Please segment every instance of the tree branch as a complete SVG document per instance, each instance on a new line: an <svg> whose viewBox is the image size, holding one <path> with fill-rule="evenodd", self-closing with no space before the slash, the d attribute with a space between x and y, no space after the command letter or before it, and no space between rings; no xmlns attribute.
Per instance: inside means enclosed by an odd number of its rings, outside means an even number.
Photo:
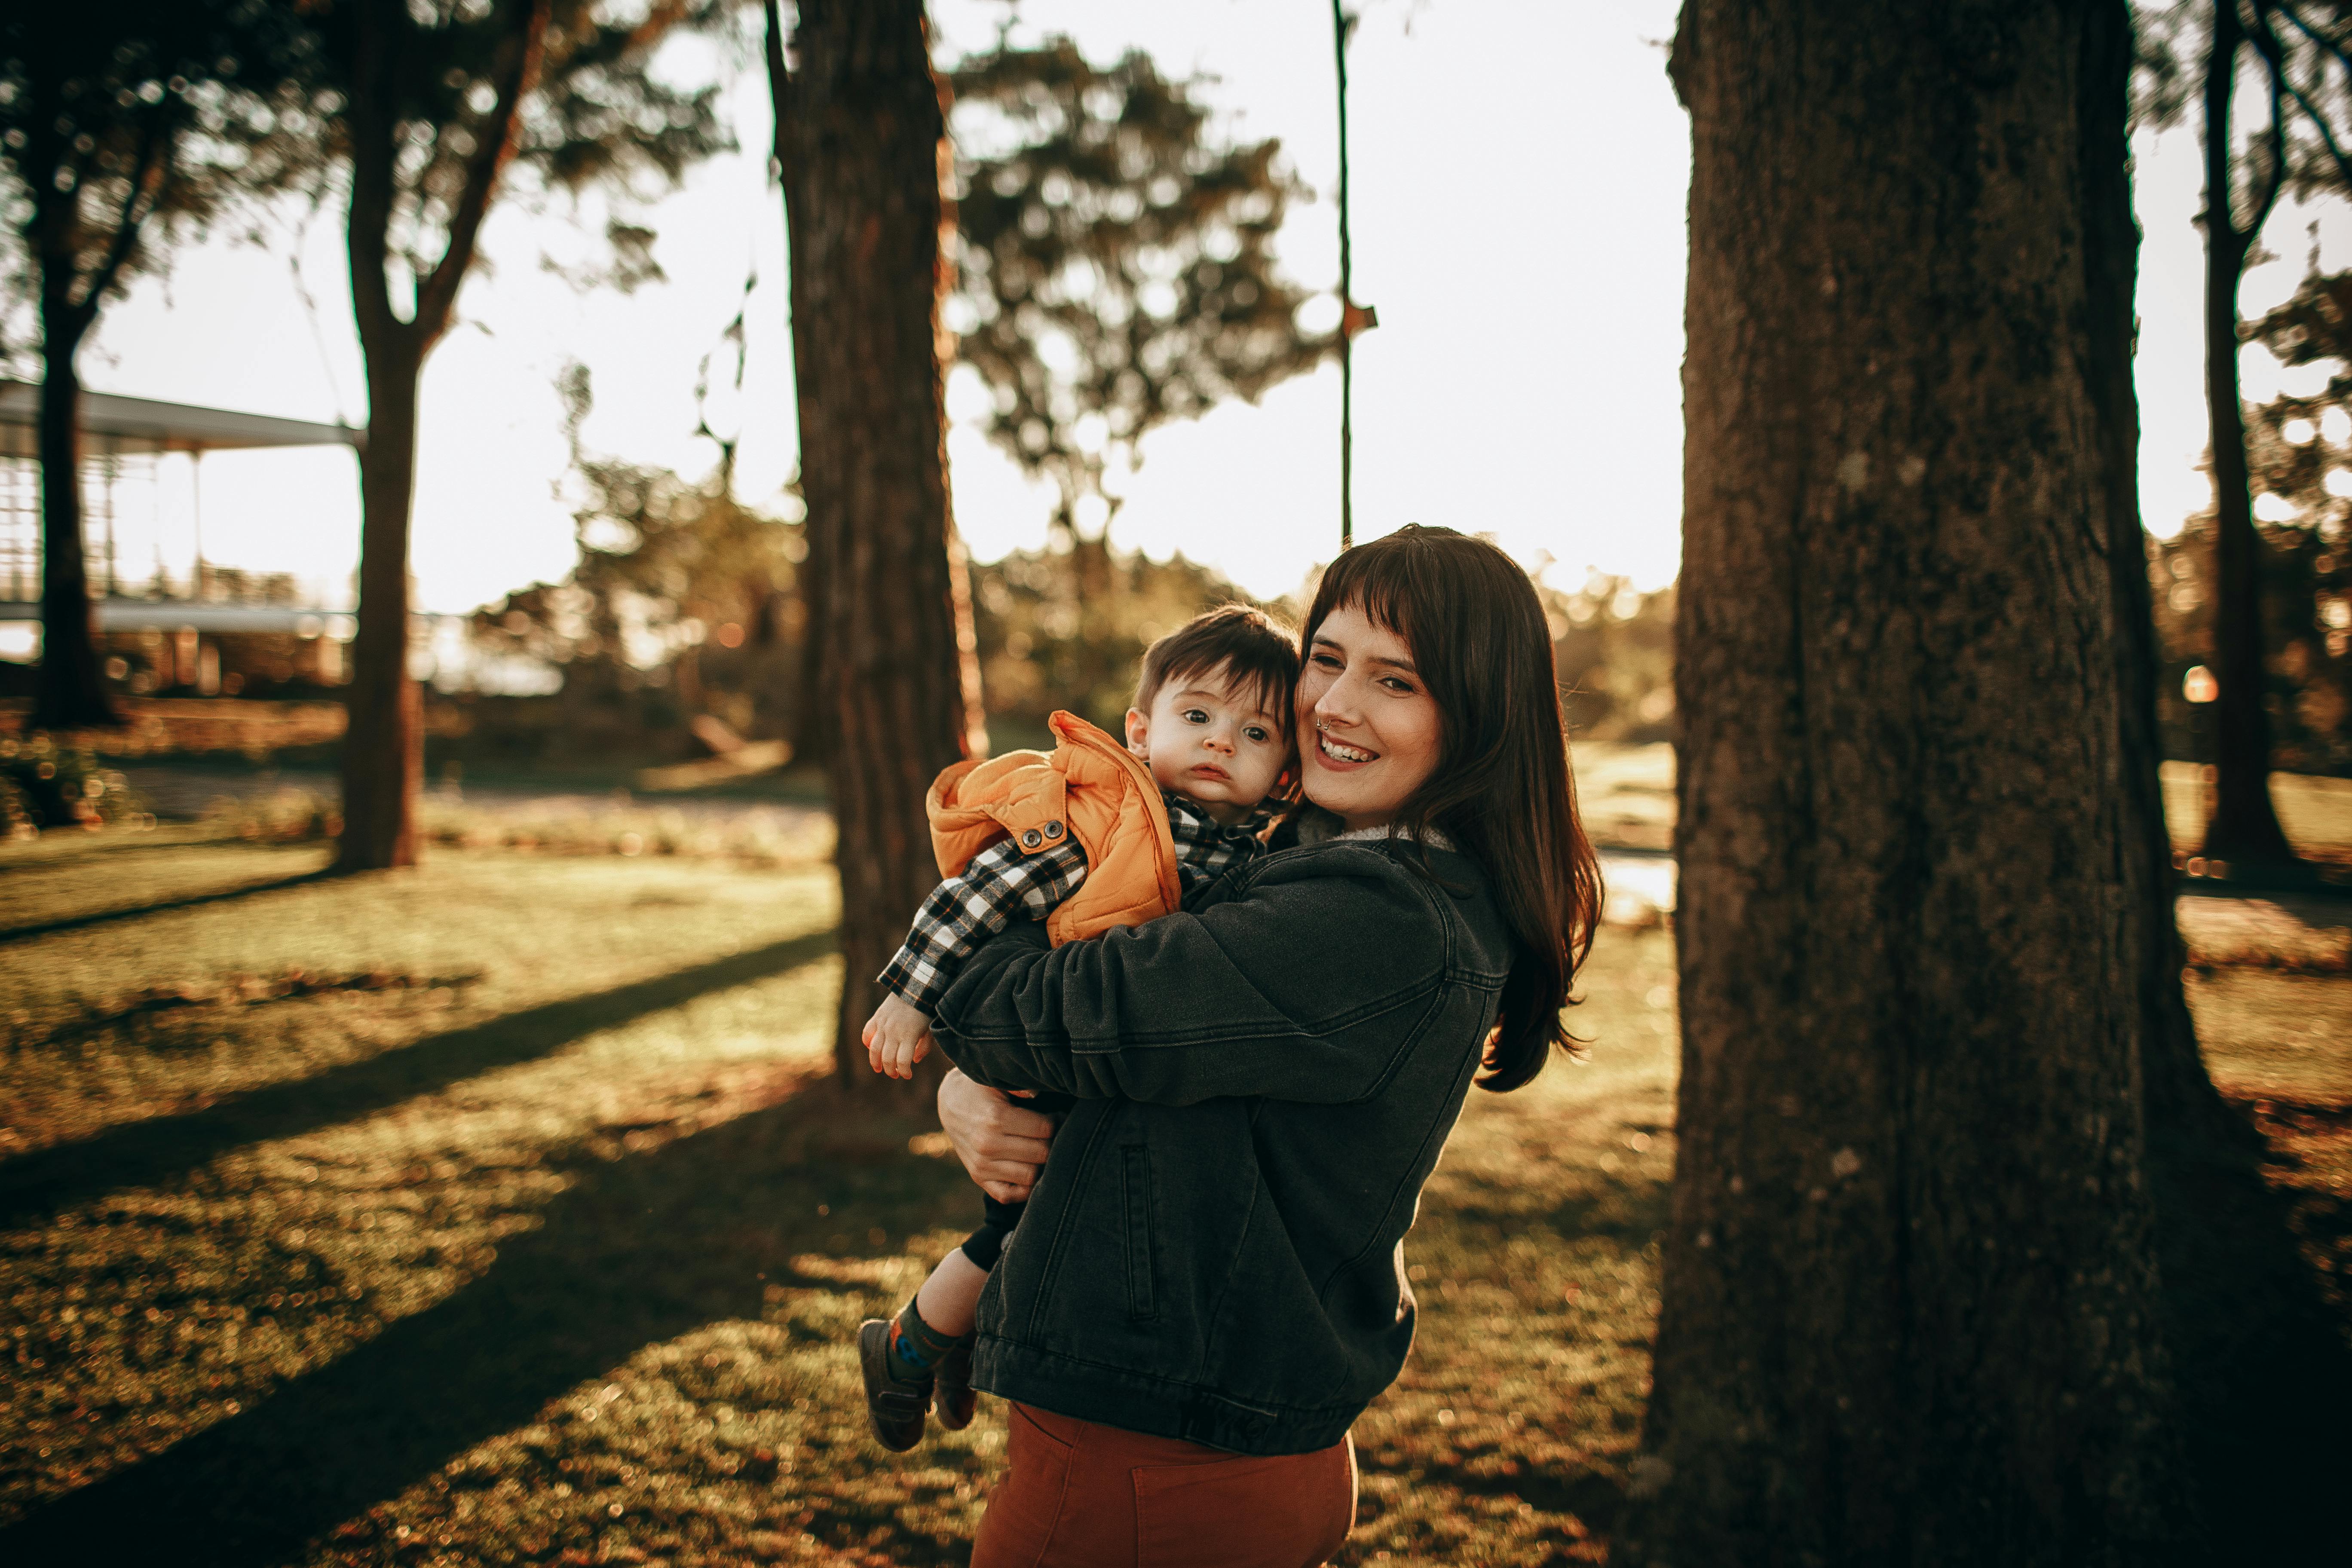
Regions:
<svg viewBox="0 0 2352 1568"><path fill-rule="evenodd" d="M518 9L519 26L511 39L498 89L498 100L484 128L496 130L478 142L468 163L465 184L450 216L449 238L439 261L418 289L413 324L425 345L436 341L446 329L457 293L472 260L481 226L495 191L497 179L517 142L520 100L536 82L550 13L549 0L523 0Z"/></svg>
<svg viewBox="0 0 2352 1568"><path fill-rule="evenodd" d="M2264 137L2269 152L2269 166L2260 197L2245 231L2249 245L2259 244L2259 237L2283 190L2286 175L2286 162L2283 88L2284 74L2283 59L2273 61L2264 47L2265 38L2273 49L2278 43L2268 24L2268 0L2255 0L2255 28L2247 35L2270 68L2266 72L2270 103L2269 125Z"/></svg>
<svg viewBox="0 0 2352 1568"><path fill-rule="evenodd" d="M766 27L763 48L771 83L773 117L771 156L788 204L791 199L790 168L791 122L793 117L794 97L786 57L778 0L762 0Z"/></svg>
<svg viewBox="0 0 2352 1568"><path fill-rule="evenodd" d="M169 178L172 146L175 139L168 110L151 117L142 128L140 143L113 234L102 260L90 276L81 299L68 305L75 314L77 331L85 330L98 313L105 292L114 285L136 246L141 227L160 205L163 183ZM142 195L151 193L152 196L143 213L139 210Z"/></svg>
<svg viewBox="0 0 2352 1568"><path fill-rule="evenodd" d="M2262 17L2263 37L2256 42L2275 74L2315 128L2347 192L2352 192L2352 162L2340 146L2325 112L2294 79L2287 68L2284 47L2266 16ZM2278 4L2264 9L2274 9L2308 37L2344 64L2348 72L2352 72L2352 62L2331 42L2318 35L2286 5Z"/></svg>
<svg viewBox="0 0 2352 1568"><path fill-rule="evenodd" d="M2282 0L2274 0L2269 7L2284 16L2296 29L2336 58L2348 71L2352 71L2352 54L2348 54L2343 45L2328 37L2303 19L2291 5Z"/></svg>
<svg viewBox="0 0 2352 1568"><path fill-rule="evenodd" d="M387 11L398 11L397 0L360 0L347 116L352 174L346 236L354 313L364 345L386 342L404 327L392 306L387 275L387 241L394 201L394 147L390 89L400 51L394 31L406 24L403 15L390 30L383 26Z"/></svg>

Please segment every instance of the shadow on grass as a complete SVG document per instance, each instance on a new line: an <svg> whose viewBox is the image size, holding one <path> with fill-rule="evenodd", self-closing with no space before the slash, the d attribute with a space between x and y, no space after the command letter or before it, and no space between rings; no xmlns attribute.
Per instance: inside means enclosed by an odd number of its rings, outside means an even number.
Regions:
<svg viewBox="0 0 2352 1568"><path fill-rule="evenodd" d="M327 868L268 879L207 893L108 910L44 923L26 926L0 927L0 946L145 917L220 903L325 880L331 874Z"/></svg>
<svg viewBox="0 0 2352 1568"><path fill-rule="evenodd" d="M2257 1163L2291 1163L2249 1127L2241 1138L2154 1142L2150 1163L2168 1311L2172 1323L2175 1373L2183 1407L2179 1428L2209 1544L2228 1549L2231 1562L2286 1563L2328 1560L2343 1552L2341 1487L2352 1462L2352 1438L2342 1415L2352 1403L2352 1352L2310 1262L2296 1245L2292 1218L2298 1194L2267 1184Z"/></svg>
<svg viewBox="0 0 2352 1568"><path fill-rule="evenodd" d="M569 998L438 1035L306 1078L259 1089L199 1110L125 1123L81 1141L33 1152L0 1166L0 1226L37 1222L72 1204L112 1190L154 1184L242 1145L289 1137L379 1110L473 1076L550 1054L583 1037L701 996L798 968L834 951L835 936L829 929L594 994Z"/></svg>
<svg viewBox="0 0 2352 1568"><path fill-rule="evenodd" d="M551 1398L654 1346L720 1321L761 1319L764 1282L795 1283L788 1261L801 1252L879 1257L887 1248L843 1247L842 1229L882 1226L899 1237L938 1222L971 1190L952 1162L903 1157L880 1162L839 1152L845 1115L839 1092L820 1080L782 1103L634 1158L581 1165L577 1183L547 1208L542 1226L506 1242L486 1272L443 1303L392 1324L374 1339L164 1452L56 1500L0 1532L0 1563L256 1568L301 1556L305 1542L420 1482L478 1443L531 1422ZM835 1498L811 1530L849 1542L897 1524L887 1501L866 1506ZM901 1533L891 1547L898 1562L925 1564L960 1562L968 1547ZM813 1163L803 1152L835 1149Z"/></svg>
<svg viewBox="0 0 2352 1568"><path fill-rule="evenodd" d="M1590 1468L1559 1473L1529 1467L1509 1474L1487 1473L1466 1466L1434 1463L1423 1457L1406 1467L1387 1467L1359 1455L1360 1465L1366 1473L1406 1476L1415 1484L1451 1488L1463 1494L1493 1498L1510 1498L1528 1503L1540 1511L1573 1516L1593 1531L1605 1535L1612 1527L1627 1499L1623 1487L1610 1476ZM1368 1537L1379 1532L1370 1528L1376 1515L1360 1505L1360 1529Z"/></svg>
<svg viewBox="0 0 2352 1568"><path fill-rule="evenodd" d="M133 834L116 829L90 835L56 853L0 857L0 882L13 876L83 868L101 859L151 853L197 850L242 850L259 852L279 849L283 847L218 835L193 836L183 831L189 824L167 824L163 832Z"/></svg>

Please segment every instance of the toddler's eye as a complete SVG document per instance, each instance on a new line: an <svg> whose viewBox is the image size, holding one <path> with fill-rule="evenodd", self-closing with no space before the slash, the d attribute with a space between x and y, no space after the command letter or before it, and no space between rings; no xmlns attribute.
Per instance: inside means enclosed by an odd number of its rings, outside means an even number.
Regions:
<svg viewBox="0 0 2352 1568"><path fill-rule="evenodd" d="M1252 725L1246 728L1244 731L1245 738L1255 742L1263 742L1270 739L1269 731L1260 726Z"/></svg>
<svg viewBox="0 0 2352 1568"><path fill-rule="evenodd" d="M1190 723L1206 723L1208 716L1202 709L1186 710L1181 716Z"/></svg>

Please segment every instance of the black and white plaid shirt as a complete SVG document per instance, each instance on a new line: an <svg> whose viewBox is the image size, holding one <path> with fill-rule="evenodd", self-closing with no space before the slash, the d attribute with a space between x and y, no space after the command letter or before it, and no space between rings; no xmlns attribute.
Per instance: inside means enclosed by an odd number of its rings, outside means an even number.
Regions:
<svg viewBox="0 0 2352 1568"><path fill-rule="evenodd" d="M878 977L881 984L925 1014L931 1015L962 963L982 940L1003 931L1014 919L1044 920L1079 889L1087 874L1087 861L1074 834L1044 849L1026 853L1010 837L974 855L961 874L940 883L919 909L908 938ZM1188 798L1163 791L1181 889L1188 894L1237 861L1262 851L1258 835L1271 811L1263 805L1237 826L1222 826Z"/></svg>

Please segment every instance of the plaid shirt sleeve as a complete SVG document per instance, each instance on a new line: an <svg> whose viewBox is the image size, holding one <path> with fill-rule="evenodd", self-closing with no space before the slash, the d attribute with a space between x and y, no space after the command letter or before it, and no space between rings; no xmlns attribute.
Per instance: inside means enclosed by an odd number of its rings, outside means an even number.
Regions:
<svg viewBox="0 0 2352 1568"><path fill-rule="evenodd" d="M1164 795L1175 851L1181 891L1188 895L1211 881L1234 864L1265 851L1260 835L1271 813L1263 805L1240 823L1228 827L1216 823L1194 803L1171 792Z"/></svg>
<svg viewBox="0 0 2352 1568"><path fill-rule="evenodd" d="M929 1016L952 982L962 963L985 938L1001 931L1016 917L1041 921L1079 889L1088 870L1084 852L1073 834L1046 850L1026 854L1010 838L990 847L973 857L961 874L940 882L921 906L907 940L878 977L879 983Z"/></svg>

